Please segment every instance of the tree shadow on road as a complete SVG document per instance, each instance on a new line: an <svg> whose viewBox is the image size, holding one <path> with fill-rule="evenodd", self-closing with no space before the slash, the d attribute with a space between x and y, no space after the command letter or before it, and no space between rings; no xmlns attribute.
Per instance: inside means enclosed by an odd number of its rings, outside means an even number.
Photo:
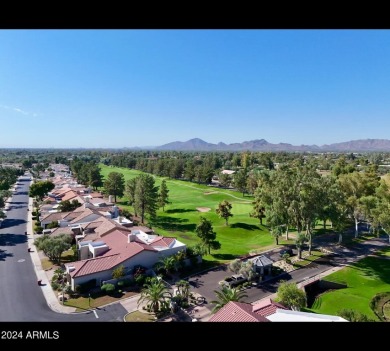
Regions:
<svg viewBox="0 0 390 351"><path fill-rule="evenodd" d="M1 234L0 237L0 246L15 246L15 245L27 242L27 238L25 235L15 234Z"/></svg>
<svg viewBox="0 0 390 351"><path fill-rule="evenodd" d="M1 250L0 248L0 261L6 261L4 260L8 257L13 257L13 253L7 253L6 250Z"/></svg>
<svg viewBox="0 0 390 351"><path fill-rule="evenodd" d="M3 221L2 226L2 228L8 228L14 226L15 226L26 223L26 220L16 219L11 219L7 218Z"/></svg>

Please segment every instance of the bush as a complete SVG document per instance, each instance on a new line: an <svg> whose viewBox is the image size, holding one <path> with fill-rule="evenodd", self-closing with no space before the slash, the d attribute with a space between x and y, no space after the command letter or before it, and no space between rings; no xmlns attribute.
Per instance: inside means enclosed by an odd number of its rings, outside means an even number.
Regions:
<svg viewBox="0 0 390 351"><path fill-rule="evenodd" d="M76 285L75 289L78 293L82 294L87 292L93 288L96 287L96 279L93 279L84 283L82 283L78 285Z"/></svg>
<svg viewBox="0 0 390 351"><path fill-rule="evenodd" d="M124 285L122 286L127 287L129 287L134 285L135 284L134 280L128 279L123 279L122 281Z"/></svg>
<svg viewBox="0 0 390 351"><path fill-rule="evenodd" d="M124 287L124 282L125 281L121 280L117 282L117 286L120 287Z"/></svg>
<svg viewBox="0 0 390 351"><path fill-rule="evenodd" d="M52 281L51 286L53 290L59 290L60 286L56 281Z"/></svg>
<svg viewBox="0 0 390 351"><path fill-rule="evenodd" d="M146 280L146 276L142 274L138 274L140 275L135 276L135 283L140 286L143 286Z"/></svg>
<svg viewBox="0 0 390 351"><path fill-rule="evenodd" d="M43 230L43 227L39 226L35 226L34 228L34 232L38 233L36 234L41 234Z"/></svg>
<svg viewBox="0 0 390 351"><path fill-rule="evenodd" d="M51 229L58 228L59 226L58 221L52 221L49 225L48 223L47 229Z"/></svg>
<svg viewBox="0 0 390 351"><path fill-rule="evenodd" d="M115 290L116 289L114 284L107 283L109 284L105 284L101 286L101 290L106 293L109 294L114 292Z"/></svg>

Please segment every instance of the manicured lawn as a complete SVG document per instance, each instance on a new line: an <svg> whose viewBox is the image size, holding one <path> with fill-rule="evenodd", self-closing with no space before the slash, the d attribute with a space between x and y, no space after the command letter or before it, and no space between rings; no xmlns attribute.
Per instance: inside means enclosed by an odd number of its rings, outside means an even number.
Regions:
<svg viewBox="0 0 390 351"><path fill-rule="evenodd" d="M390 247L386 247L376 252L376 255L384 257L390 257Z"/></svg>
<svg viewBox="0 0 390 351"><path fill-rule="evenodd" d="M74 253L72 249L70 249L66 251L61 255L62 258L61 263L66 263L75 261L74 260ZM45 270L49 269L54 267L57 268L59 267L57 263L54 263L46 257L41 259L42 268Z"/></svg>
<svg viewBox="0 0 390 351"><path fill-rule="evenodd" d="M138 311L134 311L126 315L125 320L127 322L152 322L156 320L152 314L143 313Z"/></svg>
<svg viewBox="0 0 390 351"><path fill-rule="evenodd" d="M323 252L317 251L312 250L312 255L310 256L308 256L299 261L296 262L292 265L296 268L300 268L308 265L317 259L323 256L324 254Z"/></svg>
<svg viewBox="0 0 390 351"><path fill-rule="evenodd" d="M165 207L165 213L162 209L158 210L156 221L147 223L158 233L162 235L174 237L188 245L193 245L201 241L196 235L195 230L201 215L212 221L214 229L221 244L221 249L203 258L207 261L218 261L222 262L233 259L238 256L248 254L250 250L275 247L274 240L269 233L267 228L259 225L259 220L249 217L252 207L253 197L247 196L243 197L241 193L229 190L210 187L189 182L154 176L158 187L161 183L162 179L166 180L169 191L169 199L171 203ZM215 211L219 202L226 199L231 203L233 216L229 220L229 226L225 226L225 221L217 216ZM100 165L102 174L105 178L111 172L115 171L123 173L126 180L136 177L142 172L134 170ZM118 205L122 208L127 208L134 214L133 208L127 205L127 199L118 199ZM198 212L197 207L206 207L211 209L207 212Z"/></svg>
<svg viewBox="0 0 390 351"><path fill-rule="evenodd" d="M136 292L129 291L131 292L126 292L118 293L117 295L113 296L97 294L91 294L90 302L88 297L81 297L70 299L64 302L64 305L72 307L76 307L80 311L101 306L127 298L137 294Z"/></svg>
<svg viewBox="0 0 390 351"><path fill-rule="evenodd" d="M390 291L390 260L385 260L381 258L371 257L367 257L349 267L345 268L326 277L326 280L347 284L348 288L336 290L322 294L314 303L311 309L314 312L336 315L342 308L355 310L367 315L370 319L379 320L368 305L374 295L380 292L385 292Z"/></svg>
<svg viewBox="0 0 390 351"><path fill-rule="evenodd" d="M55 265L47 258L42 258L41 261L41 263L43 270L47 270L53 267Z"/></svg>

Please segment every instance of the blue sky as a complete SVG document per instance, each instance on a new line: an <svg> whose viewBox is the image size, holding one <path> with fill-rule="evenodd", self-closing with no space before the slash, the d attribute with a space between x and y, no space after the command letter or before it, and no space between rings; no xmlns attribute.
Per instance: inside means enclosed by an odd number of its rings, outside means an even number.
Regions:
<svg viewBox="0 0 390 351"><path fill-rule="evenodd" d="M390 30L0 30L0 147L123 147L160 145L177 140L184 141L197 137L213 143L223 142L230 143L263 138L272 143L286 142L293 144L321 144L368 138L390 138Z"/></svg>

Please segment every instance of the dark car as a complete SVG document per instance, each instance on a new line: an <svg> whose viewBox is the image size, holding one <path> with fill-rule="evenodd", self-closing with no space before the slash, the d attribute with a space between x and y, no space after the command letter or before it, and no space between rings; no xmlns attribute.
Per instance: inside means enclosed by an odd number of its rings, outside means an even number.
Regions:
<svg viewBox="0 0 390 351"><path fill-rule="evenodd" d="M293 250L290 248L284 248L286 249L282 249L279 253L279 254L282 258L285 254L289 254L287 255L292 256L293 254Z"/></svg>

